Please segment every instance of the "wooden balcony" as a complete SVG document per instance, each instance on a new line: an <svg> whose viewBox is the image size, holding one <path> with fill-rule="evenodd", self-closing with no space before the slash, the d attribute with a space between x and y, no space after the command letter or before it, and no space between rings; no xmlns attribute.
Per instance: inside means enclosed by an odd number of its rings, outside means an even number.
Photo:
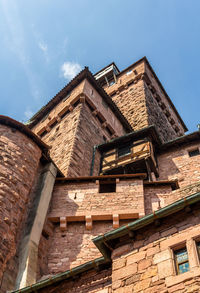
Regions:
<svg viewBox="0 0 200 293"><path fill-rule="evenodd" d="M151 177L152 171L158 178L158 173L157 164L154 155L153 147L151 142L144 139L138 141L123 145L122 145L117 148L112 149L102 154L101 174L112 174L131 173L133 174L138 172L145 172Z"/></svg>

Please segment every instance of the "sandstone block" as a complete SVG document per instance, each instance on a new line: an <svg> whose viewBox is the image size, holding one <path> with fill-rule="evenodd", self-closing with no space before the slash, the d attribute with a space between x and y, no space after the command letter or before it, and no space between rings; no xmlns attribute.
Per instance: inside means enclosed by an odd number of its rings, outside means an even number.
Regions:
<svg viewBox="0 0 200 293"><path fill-rule="evenodd" d="M169 260L166 260L162 262L158 263L158 274L160 279L165 278L169 276L172 276L174 272L173 265L173 260L171 259L167 259Z"/></svg>

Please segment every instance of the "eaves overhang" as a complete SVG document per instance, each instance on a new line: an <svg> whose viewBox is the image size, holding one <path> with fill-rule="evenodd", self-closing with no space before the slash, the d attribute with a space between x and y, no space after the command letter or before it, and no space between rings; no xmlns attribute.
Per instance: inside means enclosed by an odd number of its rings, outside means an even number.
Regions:
<svg viewBox="0 0 200 293"><path fill-rule="evenodd" d="M19 131L28 137L38 145L38 146L42 151L47 153L50 148L47 144L46 144L36 135L25 125L22 123L7 116L0 115L0 124L1 124L12 127L13 128Z"/></svg>
<svg viewBox="0 0 200 293"><path fill-rule="evenodd" d="M162 153L162 151L164 152L172 148L175 148L180 147L184 145L196 142L200 142L200 131L196 131L196 132L191 133L187 135L184 135L173 140L169 141L165 143L160 146L160 150Z"/></svg>
<svg viewBox="0 0 200 293"><path fill-rule="evenodd" d="M40 122L42 118L46 115L64 98L77 86L85 79L87 79L90 83L97 91L105 101L111 109L122 124L125 129L127 132L131 132L133 130L131 126L125 117L116 105L102 87L101 87L87 67L86 67L73 79L59 92L43 107L27 122L27 127L32 128Z"/></svg>
<svg viewBox="0 0 200 293"><path fill-rule="evenodd" d="M122 143L125 143L134 139L134 140L142 138L148 137L152 138L153 141L155 146L161 146L162 142L161 141L158 133L155 126L153 125L152 125L145 128L139 129L141 130L134 131L130 133L124 135L111 140L109 142L98 145L96 147L100 152L106 151L114 147L118 146Z"/></svg>

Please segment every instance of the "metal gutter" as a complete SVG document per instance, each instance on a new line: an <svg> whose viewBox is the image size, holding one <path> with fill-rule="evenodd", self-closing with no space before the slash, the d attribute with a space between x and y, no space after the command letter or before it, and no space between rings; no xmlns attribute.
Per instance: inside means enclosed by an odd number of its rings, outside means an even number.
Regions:
<svg viewBox="0 0 200 293"><path fill-rule="evenodd" d="M109 261L106 261L103 256L94 260L81 265L66 271L62 273L57 274L54 276L44 280L40 281L39 282L32 285L18 290L12 291L12 293L35 292L40 289L45 288L51 285L60 281L72 278L82 273L96 268L97 269L102 265L109 264Z"/></svg>
<svg viewBox="0 0 200 293"><path fill-rule="evenodd" d="M200 192L194 194L179 200L153 213L128 224L119 228L106 233L93 239L94 243L103 255L106 260L110 260L112 250L109 243L110 240L115 240L125 235L129 234L130 231L135 231L140 229L148 225L153 223L156 219L160 219L173 214L185 208L186 206L194 204L200 201Z"/></svg>
<svg viewBox="0 0 200 293"><path fill-rule="evenodd" d="M93 174L94 165L95 157L97 147L96 144L93 148L92 160L91 165L90 172L90 176L94 175Z"/></svg>
<svg viewBox="0 0 200 293"><path fill-rule="evenodd" d="M179 146L183 144L188 143L195 141L199 141L200 139L200 131L196 131L189 134L185 135L182 136L169 141L161 145L159 150L161 151L165 151L172 147L176 147L177 145Z"/></svg>

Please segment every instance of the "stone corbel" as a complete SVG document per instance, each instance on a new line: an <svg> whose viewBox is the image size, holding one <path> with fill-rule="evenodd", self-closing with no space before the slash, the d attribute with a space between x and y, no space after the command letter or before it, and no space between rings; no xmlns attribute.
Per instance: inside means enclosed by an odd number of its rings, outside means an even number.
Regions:
<svg viewBox="0 0 200 293"><path fill-rule="evenodd" d="M58 123L61 121L61 117L59 116L57 116L56 119Z"/></svg>
<svg viewBox="0 0 200 293"><path fill-rule="evenodd" d="M119 228L119 214L113 214L113 228Z"/></svg>
<svg viewBox="0 0 200 293"><path fill-rule="evenodd" d="M51 129L47 124L46 129L46 131L49 132L51 131Z"/></svg>
<svg viewBox="0 0 200 293"><path fill-rule="evenodd" d="M60 230L63 232L67 230L67 222L66 217L60 217Z"/></svg>
<svg viewBox="0 0 200 293"><path fill-rule="evenodd" d="M92 216L91 215L87 215L86 217L85 215L86 226L86 230L92 230L92 223L93 225L92 220Z"/></svg>
<svg viewBox="0 0 200 293"><path fill-rule="evenodd" d="M69 107L69 111L72 112L74 108L71 104Z"/></svg>

